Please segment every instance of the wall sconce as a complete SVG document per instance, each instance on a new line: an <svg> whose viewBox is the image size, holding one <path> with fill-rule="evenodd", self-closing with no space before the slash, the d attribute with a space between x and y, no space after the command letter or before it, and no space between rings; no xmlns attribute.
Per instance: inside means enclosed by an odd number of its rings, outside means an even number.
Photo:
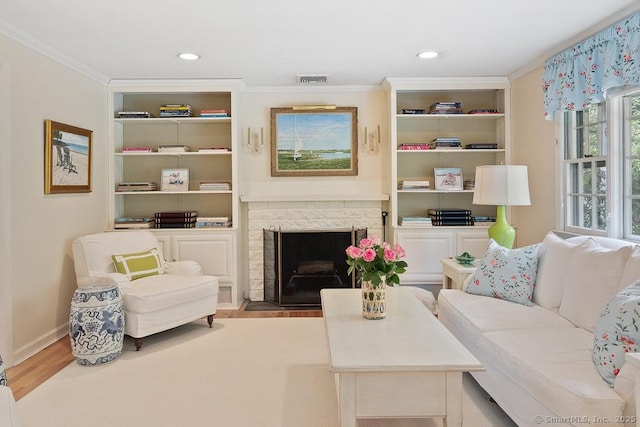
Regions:
<svg viewBox="0 0 640 427"><path fill-rule="evenodd" d="M375 155L379 154L381 142L380 133L380 125L377 125L377 129L369 131L367 127L364 128L364 140L363 144L364 152L368 154Z"/></svg>
<svg viewBox="0 0 640 427"><path fill-rule="evenodd" d="M248 128L247 135L247 147L248 151L253 153L258 154L262 153L264 146L264 130L261 126L260 132L256 132L252 133L251 128Z"/></svg>

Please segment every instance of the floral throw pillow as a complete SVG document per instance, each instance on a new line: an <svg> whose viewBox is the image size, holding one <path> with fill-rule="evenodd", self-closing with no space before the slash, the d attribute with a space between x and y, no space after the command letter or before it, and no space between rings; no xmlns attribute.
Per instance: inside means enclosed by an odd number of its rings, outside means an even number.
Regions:
<svg viewBox="0 0 640 427"><path fill-rule="evenodd" d="M539 244L513 249L508 249L498 244L491 238L489 246L476 270L467 282L465 290L467 293L498 298L529 306L534 305L531 301L536 277L538 260Z"/></svg>
<svg viewBox="0 0 640 427"><path fill-rule="evenodd" d="M596 324L594 334L593 360L598 371L602 377L610 386L614 385L615 379L625 361L625 353L640 351L640 325L640 280L633 283L609 300Z"/></svg>

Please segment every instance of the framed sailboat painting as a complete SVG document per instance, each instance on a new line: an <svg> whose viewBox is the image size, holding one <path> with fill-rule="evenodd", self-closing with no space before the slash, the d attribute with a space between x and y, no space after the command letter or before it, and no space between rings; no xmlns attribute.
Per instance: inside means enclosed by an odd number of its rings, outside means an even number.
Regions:
<svg viewBox="0 0 640 427"><path fill-rule="evenodd" d="M335 176L358 175L357 151L357 107L304 106L306 107L271 108L271 176Z"/></svg>

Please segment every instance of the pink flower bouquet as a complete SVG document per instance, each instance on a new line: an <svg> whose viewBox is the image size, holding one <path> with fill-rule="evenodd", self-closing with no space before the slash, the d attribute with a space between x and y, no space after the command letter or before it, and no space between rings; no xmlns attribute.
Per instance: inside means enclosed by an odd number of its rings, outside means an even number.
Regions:
<svg viewBox="0 0 640 427"><path fill-rule="evenodd" d="M351 245L346 249L348 269L348 274L351 274L355 269L361 273L361 280L370 281L374 286L378 286L384 280L385 283L391 285L400 283L399 275L406 271L407 263L400 259L406 256L404 249L398 244L392 246L386 242L381 242L380 237L362 238L358 246Z"/></svg>

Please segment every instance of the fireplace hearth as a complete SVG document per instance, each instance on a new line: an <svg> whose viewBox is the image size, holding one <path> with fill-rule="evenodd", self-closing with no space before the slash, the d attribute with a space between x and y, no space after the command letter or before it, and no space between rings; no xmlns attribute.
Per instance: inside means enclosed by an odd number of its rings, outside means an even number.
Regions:
<svg viewBox="0 0 640 427"><path fill-rule="evenodd" d="M320 290L324 288L354 288L356 283L356 278L347 274L347 268L345 250L349 245L356 244L367 235L367 229L352 229L348 230L307 230L301 231L263 230L264 258L264 300L282 306L319 306L321 302L320 297Z"/></svg>

